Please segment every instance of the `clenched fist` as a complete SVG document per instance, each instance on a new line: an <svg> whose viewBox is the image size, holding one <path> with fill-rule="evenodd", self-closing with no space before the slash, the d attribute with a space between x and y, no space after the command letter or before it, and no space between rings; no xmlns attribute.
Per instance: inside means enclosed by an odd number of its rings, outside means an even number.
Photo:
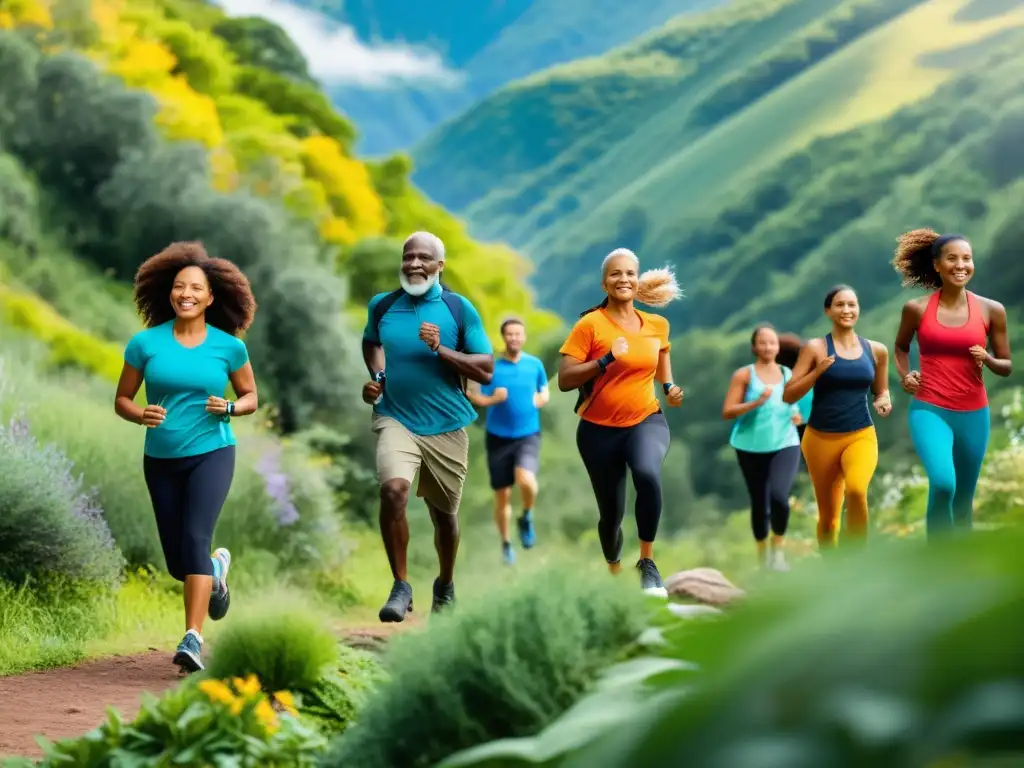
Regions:
<svg viewBox="0 0 1024 768"><path fill-rule="evenodd" d="M434 324L425 322L420 325L419 337L431 350L436 352L440 344L440 327Z"/></svg>

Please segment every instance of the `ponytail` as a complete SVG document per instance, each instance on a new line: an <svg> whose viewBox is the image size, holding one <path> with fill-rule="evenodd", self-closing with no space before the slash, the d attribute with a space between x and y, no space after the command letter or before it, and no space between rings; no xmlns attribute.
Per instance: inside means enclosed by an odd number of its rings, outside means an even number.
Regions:
<svg viewBox="0 0 1024 768"><path fill-rule="evenodd" d="M587 309L580 313L579 317L581 318L588 314L589 314L600 309L606 308L609 302L607 295L604 300L598 304L591 307Z"/></svg>
<svg viewBox="0 0 1024 768"><path fill-rule="evenodd" d="M682 297L682 290L677 281L673 272L668 268L659 268L646 271L639 276L636 299L646 305L657 308L661 308Z"/></svg>

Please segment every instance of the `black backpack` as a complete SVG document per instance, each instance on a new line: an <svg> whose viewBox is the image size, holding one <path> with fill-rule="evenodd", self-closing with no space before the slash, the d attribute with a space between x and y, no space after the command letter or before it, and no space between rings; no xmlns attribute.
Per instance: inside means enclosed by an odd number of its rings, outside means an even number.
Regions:
<svg viewBox="0 0 1024 768"><path fill-rule="evenodd" d="M457 331L456 352L464 352L465 338L463 316L463 302L461 296L442 285L441 297L456 323ZM400 288L384 296L374 308L372 319L372 325L375 336L379 339L379 326L383 317L405 292ZM445 367L452 371L453 378L457 380L455 384L465 395L466 391L466 379L447 366Z"/></svg>

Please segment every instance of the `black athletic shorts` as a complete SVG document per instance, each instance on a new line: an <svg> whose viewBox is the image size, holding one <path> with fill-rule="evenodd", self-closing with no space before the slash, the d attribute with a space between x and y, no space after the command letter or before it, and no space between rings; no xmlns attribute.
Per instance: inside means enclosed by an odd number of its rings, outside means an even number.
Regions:
<svg viewBox="0 0 1024 768"><path fill-rule="evenodd" d="M511 487L515 482L515 471L517 467L527 470L536 476L539 470L539 457L541 434L537 433L519 438L504 438L486 432L486 447L491 486L494 490Z"/></svg>

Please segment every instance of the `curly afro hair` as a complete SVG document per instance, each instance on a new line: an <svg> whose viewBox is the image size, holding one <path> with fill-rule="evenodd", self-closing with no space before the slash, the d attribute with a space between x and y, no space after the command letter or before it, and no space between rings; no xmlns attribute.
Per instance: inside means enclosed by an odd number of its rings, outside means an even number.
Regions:
<svg viewBox="0 0 1024 768"><path fill-rule="evenodd" d="M798 335L794 333L783 333L779 335L779 351L776 357L776 362L780 365L793 369L804 345L803 339Z"/></svg>
<svg viewBox="0 0 1024 768"><path fill-rule="evenodd" d="M906 287L918 287L935 290L941 288L941 279L933 262L947 243L967 239L961 235L942 235L930 229L917 229L902 234L897 240L897 246L892 263L895 269L903 278L902 285Z"/></svg>
<svg viewBox="0 0 1024 768"><path fill-rule="evenodd" d="M175 242L158 254L146 260L138 269L134 283L134 299L137 310L148 328L173 320L175 313L169 299L175 278L183 269L194 266L203 270L215 300L206 312L206 323L233 335L237 335L250 328L257 306L248 280L235 264L224 259L210 257L200 242Z"/></svg>

